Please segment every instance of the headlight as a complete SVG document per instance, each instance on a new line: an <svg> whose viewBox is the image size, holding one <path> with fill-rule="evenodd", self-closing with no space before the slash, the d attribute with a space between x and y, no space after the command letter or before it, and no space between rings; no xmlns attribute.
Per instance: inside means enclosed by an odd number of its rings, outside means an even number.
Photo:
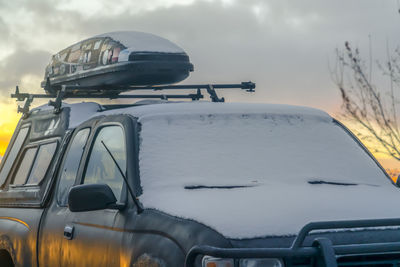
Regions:
<svg viewBox="0 0 400 267"><path fill-rule="evenodd" d="M234 260L232 259L228 259L216 258L208 256L204 256L202 260L202 267L234 267Z"/></svg>
<svg viewBox="0 0 400 267"><path fill-rule="evenodd" d="M281 259L241 259L240 262L240 267L283 267L284 265Z"/></svg>

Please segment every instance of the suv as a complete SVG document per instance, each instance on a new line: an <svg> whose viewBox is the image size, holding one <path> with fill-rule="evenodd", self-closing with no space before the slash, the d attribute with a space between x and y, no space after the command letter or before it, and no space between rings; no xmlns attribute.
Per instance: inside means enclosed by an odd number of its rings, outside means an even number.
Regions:
<svg viewBox="0 0 400 267"><path fill-rule="evenodd" d="M34 109L20 120L0 167L0 267L21 266L196 266L200 267L315 266L394 266L400 265L400 215L397 205L400 199L400 192L376 160L350 131L323 111L302 107L283 105L194 102L184 103L161 101L125 106L104 106L95 103L65 104L55 111L50 105Z"/></svg>

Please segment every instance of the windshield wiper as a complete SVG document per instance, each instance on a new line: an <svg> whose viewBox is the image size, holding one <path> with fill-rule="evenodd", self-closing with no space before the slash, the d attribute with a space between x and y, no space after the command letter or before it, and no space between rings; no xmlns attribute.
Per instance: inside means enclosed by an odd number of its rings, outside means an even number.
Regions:
<svg viewBox="0 0 400 267"><path fill-rule="evenodd" d="M360 184L355 183L349 183L339 182L335 182L320 180L311 180L309 181L308 182L308 183L313 185L324 184L332 185L349 186L356 186Z"/></svg>
<svg viewBox="0 0 400 267"><path fill-rule="evenodd" d="M234 185L220 186L216 186L198 185L193 185L191 186L185 186L184 188L189 190L204 189L227 189L244 188L255 187L255 185Z"/></svg>

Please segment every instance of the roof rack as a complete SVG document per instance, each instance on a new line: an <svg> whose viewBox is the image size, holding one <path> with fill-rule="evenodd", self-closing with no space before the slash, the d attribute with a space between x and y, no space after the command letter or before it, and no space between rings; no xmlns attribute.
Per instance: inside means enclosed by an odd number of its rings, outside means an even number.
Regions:
<svg viewBox="0 0 400 267"><path fill-rule="evenodd" d="M250 81L237 84L204 84L182 85L150 86L90 86L68 85L62 85L60 90L57 91L56 94L40 94L20 93L18 85L14 94L11 94L11 98L15 98L19 101L25 101L23 107L18 106L18 112L28 115L30 106L34 99L42 99L46 98L55 99L49 101L49 105L54 106L56 112L60 112L62 105L62 100L70 98L95 98L116 99L155 98L164 100L173 99L190 99L193 101L203 99L204 97L201 90L206 90L210 97L212 102L224 102L225 98L219 98L216 92L216 89L241 89L247 92L255 92L256 84ZM122 94L120 93L131 91L161 91L163 90L196 90L195 93L185 94ZM51 86L48 80L46 87Z"/></svg>

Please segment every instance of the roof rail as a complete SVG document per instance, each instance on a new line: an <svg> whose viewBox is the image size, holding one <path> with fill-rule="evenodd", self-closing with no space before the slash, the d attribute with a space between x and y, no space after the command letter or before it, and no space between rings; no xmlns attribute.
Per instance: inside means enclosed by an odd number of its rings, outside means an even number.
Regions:
<svg viewBox="0 0 400 267"><path fill-rule="evenodd" d="M62 100L70 98L95 98L118 99L130 99L139 98L143 99L148 98L155 98L164 100L173 99L190 99L193 101L203 99L204 97L201 90L206 90L210 97L212 102L224 102L225 98L219 98L216 91L218 89L241 89L247 92L255 92L256 84L250 81L237 84L204 84L182 85L150 86L90 86L68 85L62 85L60 90L58 90L56 94L40 94L20 93L18 85L14 94L11 94L11 98L15 98L19 101L25 101L24 107L18 107L18 111L26 115L29 113L29 107L35 98L43 99L45 98L56 99L49 101L49 105L54 106L56 112L60 112L62 105ZM133 91L161 91L163 90L196 90L195 93L183 94L121 94L122 92ZM49 80L46 86L49 86Z"/></svg>

